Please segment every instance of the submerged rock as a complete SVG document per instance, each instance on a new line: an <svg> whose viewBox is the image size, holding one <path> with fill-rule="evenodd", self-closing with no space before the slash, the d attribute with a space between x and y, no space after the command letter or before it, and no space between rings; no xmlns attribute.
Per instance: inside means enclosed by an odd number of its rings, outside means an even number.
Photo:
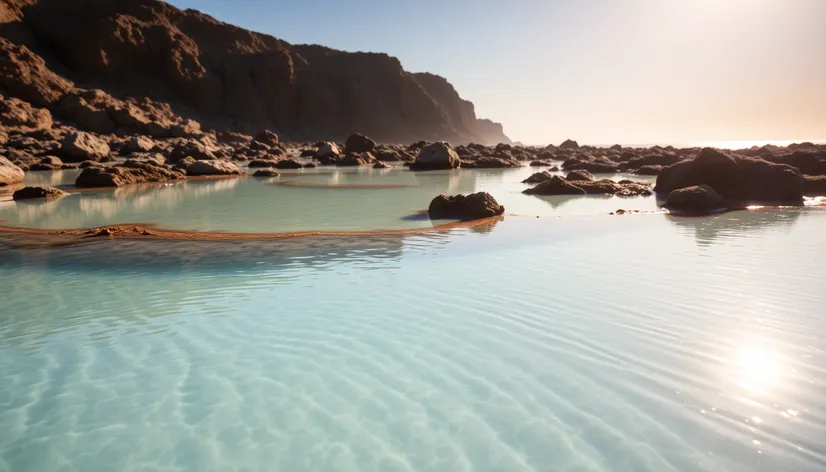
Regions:
<svg viewBox="0 0 826 472"><path fill-rule="evenodd" d="M491 217L504 214L505 209L488 193L482 192L466 195L459 195L452 196L444 195L440 195L431 201L428 211L430 218L435 219L458 219L467 221L471 220Z"/></svg>
<svg viewBox="0 0 826 472"><path fill-rule="evenodd" d="M267 177L265 178L273 177L277 177L281 174L273 169L262 169L257 171L253 174L253 177Z"/></svg>
<svg viewBox="0 0 826 472"><path fill-rule="evenodd" d="M523 191L523 193L530 195L583 195L586 193L584 189L575 185L559 175L553 175L535 187Z"/></svg>
<svg viewBox="0 0 826 472"><path fill-rule="evenodd" d="M374 165L373 164L373 168L378 169L388 169L392 167L392 166L389 165L382 161L376 161Z"/></svg>
<svg viewBox="0 0 826 472"><path fill-rule="evenodd" d="M445 142L435 142L421 149L415 161L410 166L410 170L429 170L452 169L460 166L460 159L458 155L451 145Z"/></svg>
<svg viewBox="0 0 826 472"><path fill-rule="evenodd" d="M35 186L31 187L25 187L14 192L13 196L13 200L19 200L48 198L58 198L67 195L67 193L57 188L45 186Z"/></svg>
<svg viewBox="0 0 826 472"><path fill-rule="evenodd" d="M264 168L275 167L278 161L273 160L257 159L249 162L248 165L249 168Z"/></svg>
<svg viewBox="0 0 826 472"><path fill-rule="evenodd" d="M772 163L763 159L726 154L711 148L705 148L693 159L685 160L664 169L658 176L655 191L662 194L669 194L675 190L695 186L708 185L713 189L732 206L738 207L753 204L762 204L803 205L803 196L804 180L798 169L788 165Z"/></svg>
<svg viewBox="0 0 826 472"><path fill-rule="evenodd" d="M670 193L666 200L664 207L670 211L688 215L705 215L726 210L727 208L726 201L711 187L707 185L702 185L698 186L693 186L675 190Z"/></svg>

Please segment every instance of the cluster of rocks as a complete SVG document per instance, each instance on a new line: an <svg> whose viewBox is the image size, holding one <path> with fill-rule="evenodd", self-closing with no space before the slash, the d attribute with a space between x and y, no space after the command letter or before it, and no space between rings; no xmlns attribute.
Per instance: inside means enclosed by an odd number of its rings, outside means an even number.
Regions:
<svg viewBox="0 0 826 472"><path fill-rule="evenodd" d="M587 195L591 194L614 195L626 197L635 196L648 196L653 193L647 184L625 180L617 182L608 179L594 180L593 176L587 171L570 171L566 178L546 171L533 174L522 183L539 184L534 187L524 190L523 193L530 195Z"/></svg>

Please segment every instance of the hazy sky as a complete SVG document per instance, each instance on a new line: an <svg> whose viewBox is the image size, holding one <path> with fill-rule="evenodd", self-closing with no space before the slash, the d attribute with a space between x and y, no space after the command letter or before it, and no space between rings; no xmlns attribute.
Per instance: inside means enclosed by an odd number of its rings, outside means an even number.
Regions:
<svg viewBox="0 0 826 472"><path fill-rule="evenodd" d="M432 72L447 77L463 97L475 103L478 116L502 122L509 137L530 144L557 143L568 137L590 144L689 143L728 140L826 139L826 0L406 0L170 0L180 8L195 8L224 21L275 36L292 43L317 43L344 50L384 52L399 57L406 70Z"/></svg>

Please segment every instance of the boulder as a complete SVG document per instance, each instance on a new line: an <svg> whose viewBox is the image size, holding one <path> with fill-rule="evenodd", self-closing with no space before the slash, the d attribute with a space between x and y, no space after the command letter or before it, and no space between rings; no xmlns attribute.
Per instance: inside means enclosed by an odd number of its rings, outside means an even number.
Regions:
<svg viewBox="0 0 826 472"><path fill-rule="evenodd" d="M14 184L22 181L25 173L21 168L15 165L5 157L0 156L0 186L4 186Z"/></svg>
<svg viewBox="0 0 826 472"><path fill-rule="evenodd" d="M328 142L324 142L317 145L316 157L320 159L326 158L330 158L339 157L341 153L338 147L335 143Z"/></svg>
<svg viewBox="0 0 826 472"><path fill-rule="evenodd" d="M375 141L361 134L354 134L349 136L345 143L344 153L359 153L372 152L376 147Z"/></svg>
<svg viewBox="0 0 826 472"><path fill-rule="evenodd" d="M117 187L133 184L148 182L161 182L185 178L182 173L159 166L133 163L130 167L119 166L111 167L88 167L83 170L76 180L75 185L80 188Z"/></svg>
<svg viewBox="0 0 826 472"><path fill-rule="evenodd" d="M524 194L533 195L585 195L585 190L562 177L557 175L553 175L548 179L543 181L534 187L523 191Z"/></svg>
<svg viewBox="0 0 826 472"><path fill-rule="evenodd" d="M46 156L41 158L39 162L32 164L29 168L29 170L34 171L50 171L63 169L65 164L58 158L54 156Z"/></svg>
<svg viewBox="0 0 826 472"><path fill-rule="evenodd" d="M61 144L61 152L63 160L67 162L81 162L86 160L101 161L108 157L111 151L109 145L103 140L91 134L83 132L74 132L66 135Z"/></svg>
<svg viewBox="0 0 826 472"><path fill-rule="evenodd" d="M148 152L155 147L155 143L152 139L145 136L134 136L124 145L124 150L128 152Z"/></svg>
<svg viewBox="0 0 826 472"><path fill-rule="evenodd" d="M248 166L250 168L268 168L275 167L278 162L274 160L258 159L249 161Z"/></svg>
<svg viewBox="0 0 826 472"><path fill-rule="evenodd" d="M200 160L196 161L187 167L186 170L187 175L192 176L205 176L228 175L239 175L243 173L237 165L228 161L215 159L217 160Z"/></svg>
<svg viewBox="0 0 826 472"><path fill-rule="evenodd" d="M255 142L262 143L268 146L275 146L279 144L279 138L277 134L269 130L261 130L253 139Z"/></svg>
<svg viewBox="0 0 826 472"><path fill-rule="evenodd" d="M550 172L544 171L542 172L538 172L533 174L526 179L522 181L522 183L533 184L537 184L551 179L553 175Z"/></svg>
<svg viewBox="0 0 826 472"><path fill-rule="evenodd" d="M303 167L301 163L293 159L283 159L276 162L275 163L274 167L278 169L299 169Z"/></svg>
<svg viewBox="0 0 826 472"><path fill-rule="evenodd" d="M67 193L59 189L46 186L35 186L31 187L25 187L14 192L13 196L13 200L40 199L47 199L58 198L67 195Z"/></svg>
<svg viewBox="0 0 826 472"><path fill-rule="evenodd" d="M711 187L707 185L700 185L682 188L672 191L668 196L665 202L664 207L670 211L686 215L705 215L726 210L727 206L726 201Z"/></svg>
<svg viewBox="0 0 826 472"><path fill-rule="evenodd" d="M594 179L593 175L589 171L582 169L574 170L568 173L566 177L567 181L593 181Z"/></svg>
<svg viewBox="0 0 826 472"><path fill-rule="evenodd" d="M435 219L457 219L465 221L491 217L504 214L505 209L488 193L482 192L466 195L459 195L452 196L444 195L440 195L431 201L428 211L430 218Z"/></svg>
<svg viewBox="0 0 826 472"><path fill-rule="evenodd" d="M452 169L460 166L460 158L451 145L446 142L435 142L421 149L415 161L410 165L410 169L419 171L426 170Z"/></svg>
<svg viewBox="0 0 826 472"><path fill-rule="evenodd" d="M272 169L263 169L256 171L253 175L253 177L277 177L281 175L276 171Z"/></svg>
<svg viewBox="0 0 826 472"><path fill-rule="evenodd" d="M51 113L47 109L32 107L30 104L15 98L7 98L0 96L0 125L12 128L22 128L38 130L41 129L51 129L53 125Z"/></svg>
<svg viewBox="0 0 826 472"><path fill-rule="evenodd" d="M804 195L810 197L826 196L826 175L810 176L804 176Z"/></svg>
<svg viewBox="0 0 826 472"><path fill-rule="evenodd" d="M169 155L169 162L173 164L185 157L191 157L197 160L216 160L218 156L215 155L216 148L203 142L194 139L190 139L176 145L171 151Z"/></svg>
<svg viewBox="0 0 826 472"><path fill-rule="evenodd" d="M669 194L675 190L688 187L706 185L711 187L733 207L747 206L752 204L775 205L802 205L804 180L798 169L788 165L772 163L762 159L727 154L711 148L705 148L695 158L679 162L662 170L657 179L655 191L661 194Z"/></svg>

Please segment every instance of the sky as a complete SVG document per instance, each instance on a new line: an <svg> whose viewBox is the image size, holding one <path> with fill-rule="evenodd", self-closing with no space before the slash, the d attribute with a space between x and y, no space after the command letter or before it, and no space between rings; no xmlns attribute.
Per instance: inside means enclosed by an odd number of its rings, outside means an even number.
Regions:
<svg viewBox="0 0 826 472"><path fill-rule="evenodd" d="M690 144L725 141L826 140L826 0L414 0L167 0L176 7L197 9L223 21L277 37L293 44L314 43L349 51L384 52L399 58L407 71L432 72L448 78L462 97L475 103L477 116L504 123L506 135L525 144L559 143L568 137L589 144Z"/></svg>

